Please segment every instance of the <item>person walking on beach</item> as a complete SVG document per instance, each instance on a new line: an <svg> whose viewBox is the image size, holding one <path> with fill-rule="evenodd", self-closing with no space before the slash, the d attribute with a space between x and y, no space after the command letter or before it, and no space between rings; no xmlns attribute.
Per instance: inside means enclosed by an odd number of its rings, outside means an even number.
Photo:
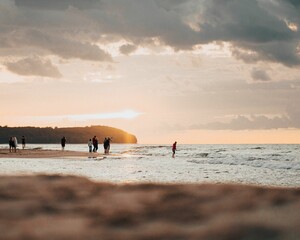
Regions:
<svg viewBox="0 0 300 240"><path fill-rule="evenodd" d="M94 136L93 141L93 152L97 152L98 148L98 140L97 136Z"/></svg>
<svg viewBox="0 0 300 240"><path fill-rule="evenodd" d="M13 137L12 141L13 139L13 145L12 146L15 153L16 151L18 142L17 141L17 137Z"/></svg>
<svg viewBox="0 0 300 240"><path fill-rule="evenodd" d="M93 152L95 152L95 147L96 137L95 135L92 139L93 148Z"/></svg>
<svg viewBox="0 0 300 240"><path fill-rule="evenodd" d="M110 147L110 143L111 139L112 138L108 137L106 138L105 138L103 143L104 147L104 152L105 154L109 154Z"/></svg>
<svg viewBox="0 0 300 240"><path fill-rule="evenodd" d="M9 152L12 152L13 148L13 137L10 137L9 142Z"/></svg>
<svg viewBox="0 0 300 240"><path fill-rule="evenodd" d="M61 140L62 151L63 150L64 150L66 142L66 139L64 135Z"/></svg>
<svg viewBox="0 0 300 240"><path fill-rule="evenodd" d="M22 142L22 149L24 150L25 149L26 141L25 137L23 135L21 140Z"/></svg>
<svg viewBox="0 0 300 240"><path fill-rule="evenodd" d="M176 140L173 144L172 149L173 155L172 153L172 158L175 158L175 153L177 149L177 144Z"/></svg>
<svg viewBox="0 0 300 240"><path fill-rule="evenodd" d="M93 144L92 139L89 139L88 143L89 151L89 152L93 152L92 151Z"/></svg>
<svg viewBox="0 0 300 240"><path fill-rule="evenodd" d="M110 148L110 143L112 139L113 138L109 137L107 139L107 154L109 154Z"/></svg>

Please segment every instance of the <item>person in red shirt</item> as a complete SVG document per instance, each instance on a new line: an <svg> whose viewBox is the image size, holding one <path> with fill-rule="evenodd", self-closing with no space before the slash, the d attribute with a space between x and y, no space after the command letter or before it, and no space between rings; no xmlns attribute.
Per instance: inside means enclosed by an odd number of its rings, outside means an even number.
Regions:
<svg viewBox="0 0 300 240"><path fill-rule="evenodd" d="M177 143L176 140L173 144L172 149L173 155L172 153L172 158L176 157L175 156L175 153L177 149L176 147Z"/></svg>

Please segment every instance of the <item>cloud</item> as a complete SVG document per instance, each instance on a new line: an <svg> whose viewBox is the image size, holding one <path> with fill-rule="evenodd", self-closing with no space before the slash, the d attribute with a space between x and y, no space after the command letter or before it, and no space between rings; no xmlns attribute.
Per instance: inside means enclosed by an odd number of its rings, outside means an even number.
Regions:
<svg viewBox="0 0 300 240"><path fill-rule="evenodd" d="M41 55L55 55L60 57L64 59L69 59L76 58L84 60L97 61L112 61L111 56L107 53L94 44L73 40L57 33L46 32L43 30L25 29L17 34L12 34L10 39L6 37L7 41L6 42L7 44L12 50L16 48L19 49L30 49L34 50Z"/></svg>
<svg viewBox="0 0 300 240"><path fill-rule="evenodd" d="M300 24L300 14L298 1L294 0L285 1L281 0L268 1L258 0L224 0L221 5L219 0L88 0L15 0L15 6L11 1L5 0L0 6L0 52L22 53L23 49L28 49L58 56L62 58L76 58L93 61L112 61L111 56L99 47L109 43L125 40L136 47L154 45L169 46L176 50L192 50L195 46L209 43L220 42L230 43L233 56L246 62L256 62L260 61L275 62L291 67L300 66L299 46L300 38L300 30L295 30ZM119 50L125 54L129 54L134 48L126 45ZM289 21L294 27L293 31L288 25Z"/></svg>
<svg viewBox="0 0 300 240"><path fill-rule="evenodd" d="M122 45L119 50L120 50L121 53L125 55L128 55L135 51L137 48L135 45L127 44L126 45Z"/></svg>
<svg viewBox="0 0 300 240"><path fill-rule="evenodd" d="M36 57L30 57L32 58L27 58L14 62L9 62L5 63L5 65L9 71L13 72L19 75L28 76L38 76L54 78L60 78L61 74L57 68L52 64L50 60L43 59Z"/></svg>
<svg viewBox="0 0 300 240"><path fill-rule="evenodd" d="M254 81L270 81L271 79L266 71L262 69L254 68L253 68L251 72L251 76Z"/></svg>
<svg viewBox="0 0 300 240"><path fill-rule="evenodd" d="M196 125L192 126L191 129L197 129L220 130L265 130L274 129L295 128L300 129L300 110L294 106L290 106L287 110L287 115L285 116L268 117L263 115L257 116L253 116L249 117L240 115L234 118L228 123L218 122L214 122L206 124Z"/></svg>
<svg viewBox="0 0 300 240"><path fill-rule="evenodd" d="M75 7L79 9L90 9L98 5L102 1L98 0L50 0L52 1L46 0L15 0L15 2L16 6L21 7L34 8L38 9L51 10L60 10L62 11L67 9L71 6Z"/></svg>
<svg viewBox="0 0 300 240"><path fill-rule="evenodd" d="M284 2L286 2L284 1L288 2L296 7L300 7L300 2L297 0L280 0Z"/></svg>
<svg viewBox="0 0 300 240"><path fill-rule="evenodd" d="M290 120L293 126L299 128L300 128L300 111L299 106L295 103L293 104L288 106L286 112L287 110L288 115L290 116Z"/></svg>
<svg viewBox="0 0 300 240"><path fill-rule="evenodd" d="M77 58L85 60L98 61L110 61L112 60L111 56L94 44L87 43L83 43L78 41L74 41L69 39L58 36L49 35L38 31L32 30L27 33L26 43L29 45L33 43L36 46L40 48L45 49L54 54L63 58L68 59L73 58Z"/></svg>
<svg viewBox="0 0 300 240"><path fill-rule="evenodd" d="M90 72L92 73L87 73L84 77L84 81L95 83L110 83L117 80L121 79L122 77L121 75L117 75L113 74L106 75L101 72Z"/></svg>
<svg viewBox="0 0 300 240"><path fill-rule="evenodd" d="M234 55L246 61L263 61L278 62L291 67L300 64L300 57L296 50L298 46L300 37L299 32L295 32L288 28L284 19L292 19L299 18L299 12L292 11L292 6L285 6L281 1L269 1L267 5L265 1L257 0L250 1L244 0L225 0L222 5L219 0L204 0L203 10L200 23L201 35L202 41L206 42L217 41L215 40L230 42L233 47Z"/></svg>
<svg viewBox="0 0 300 240"><path fill-rule="evenodd" d="M106 113L92 114L71 115L49 116L37 116L25 117L28 118L39 120L46 120L50 121L66 119L74 121L80 121L97 120L116 119L133 119L138 117L144 113L137 112L133 110L127 109L129 110L122 110L124 111Z"/></svg>

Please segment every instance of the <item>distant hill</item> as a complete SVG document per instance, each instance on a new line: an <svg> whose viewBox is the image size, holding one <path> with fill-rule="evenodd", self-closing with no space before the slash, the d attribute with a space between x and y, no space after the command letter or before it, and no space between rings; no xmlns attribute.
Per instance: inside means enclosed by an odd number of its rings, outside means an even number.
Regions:
<svg viewBox="0 0 300 240"><path fill-rule="evenodd" d="M112 137L114 143L137 143L137 139L135 136L124 131L116 128L104 126L77 127L63 128L54 128L48 127L44 128L34 127L6 127L8 126L0 127L0 143L8 143L8 141L11 136L17 136L19 143L23 134L26 138L26 143L60 143L60 140L64 135L67 139L67 143L87 143L90 138L97 136L99 140L99 143L101 143L105 137Z"/></svg>

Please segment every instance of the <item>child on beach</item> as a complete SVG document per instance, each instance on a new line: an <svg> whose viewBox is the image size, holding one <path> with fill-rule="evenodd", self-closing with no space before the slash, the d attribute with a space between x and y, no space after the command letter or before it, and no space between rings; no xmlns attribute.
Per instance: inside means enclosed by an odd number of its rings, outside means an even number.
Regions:
<svg viewBox="0 0 300 240"><path fill-rule="evenodd" d="M92 151L93 144L92 139L89 139L88 143L89 151L89 152L93 152Z"/></svg>

